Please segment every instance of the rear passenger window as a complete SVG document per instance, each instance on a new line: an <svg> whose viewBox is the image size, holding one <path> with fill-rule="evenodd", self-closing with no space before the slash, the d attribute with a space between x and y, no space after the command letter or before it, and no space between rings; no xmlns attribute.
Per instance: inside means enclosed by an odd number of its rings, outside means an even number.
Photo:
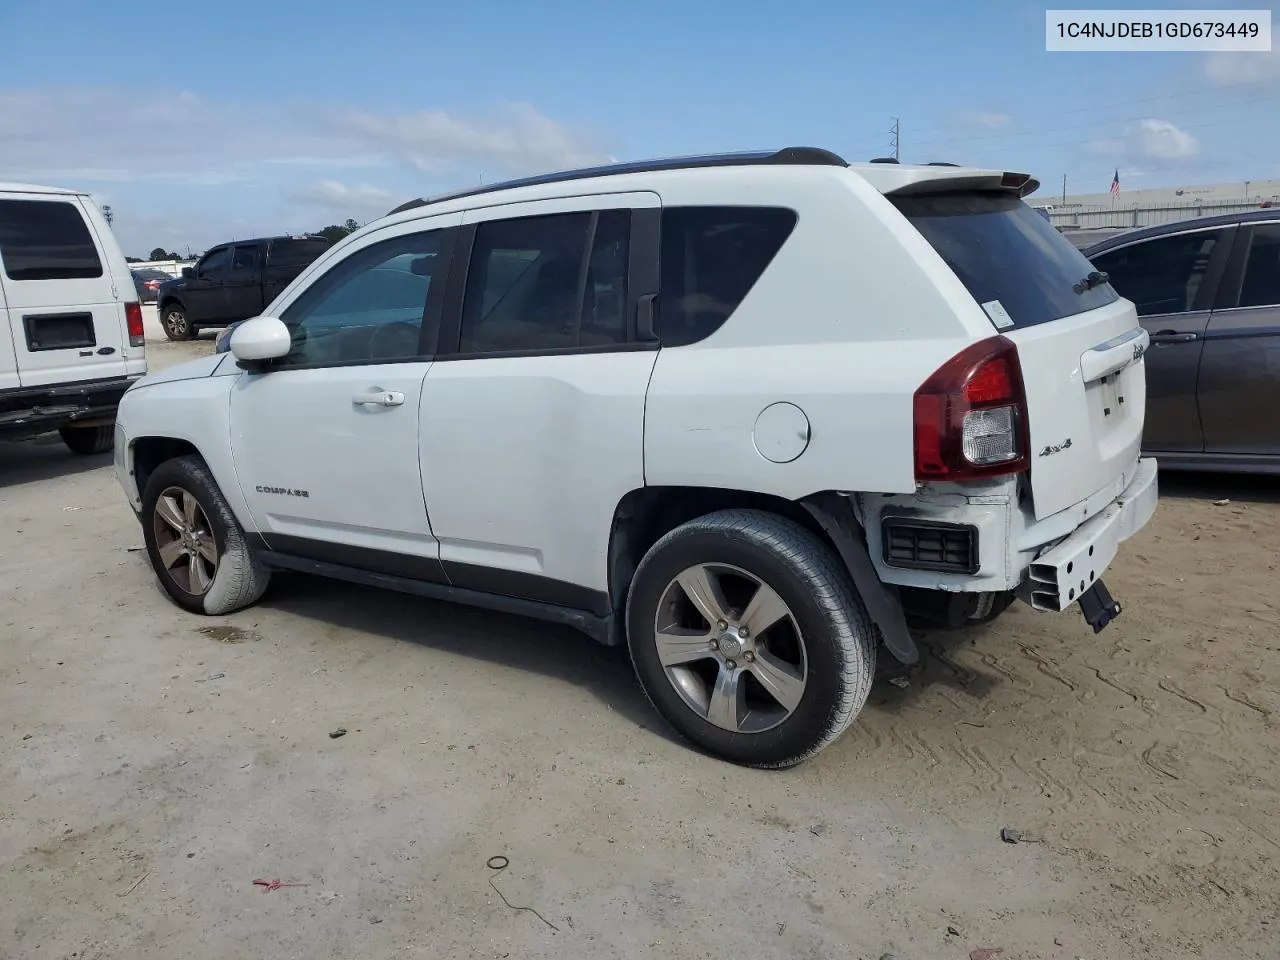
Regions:
<svg viewBox="0 0 1280 960"><path fill-rule="evenodd" d="M232 265L232 271L251 271L256 267L258 251L257 245L235 246Z"/></svg>
<svg viewBox="0 0 1280 960"><path fill-rule="evenodd" d="M798 216L790 209L764 207L672 207L662 213L660 323L662 346L677 346L700 341L717 330L739 305L793 231Z"/></svg>
<svg viewBox="0 0 1280 960"><path fill-rule="evenodd" d="M1139 316L1181 313L1209 307L1203 281L1214 251L1224 236L1224 230L1214 230L1189 233L1143 241L1095 256L1093 262L1096 268L1109 274L1111 286L1122 296L1134 302Z"/></svg>
<svg viewBox="0 0 1280 960"><path fill-rule="evenodd" d="M271 245L269 255L269 266L304 266L309 264L327 250L330 245L326 240L306 239L275 240Z"/></svg>
<svg viewBox="0 0 1280 960"><path fill-rule="evenodd" d="M88 227L78 206L65 201L1 200L0 205L0 254L6 275L13 280L38 280L95 278L103 276L103 268Z"/></svg>
<svg viewBox="0 0 1280 960"><path fill-rule="evenodd" d="M551 351L584 347L603 347L627 342L627 272L630 213L622 209L485 222L476 227L461 321L460 351L466 355L520 351Z"/></svg>
<svg viewBox="0 0 1280 960"><path fill-rule="evenodd" d="M1280 304L1280 224L1268 224L1254 227L1239 303L1240 307L1270 306Z"/></svg>

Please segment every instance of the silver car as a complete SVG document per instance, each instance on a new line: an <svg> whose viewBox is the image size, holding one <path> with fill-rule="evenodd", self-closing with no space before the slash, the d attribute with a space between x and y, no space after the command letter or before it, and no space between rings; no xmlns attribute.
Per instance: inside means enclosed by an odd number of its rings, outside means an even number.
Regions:
<svg viewBox="0 0 1280 960"><path fill-rule="evenodd" d="M1143 450L1167 468L1280 474L1280 209L1261 209L1177 222L1122 233L1087 248L1084 253L1121 295L1133 301L1152 342L1146 356L1148 391Z"/></svg>

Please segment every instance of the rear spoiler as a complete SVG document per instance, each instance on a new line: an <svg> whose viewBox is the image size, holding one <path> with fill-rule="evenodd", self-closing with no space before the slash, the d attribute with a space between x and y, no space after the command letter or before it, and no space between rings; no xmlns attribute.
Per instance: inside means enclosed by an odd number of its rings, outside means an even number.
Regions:
<svg viewBox="0 0 1280 960"><path fill-rule="evenodd" d="M1013 172L958 167L948 168L935 166L913 167L886 165L872 168L862 168L856 171L887 196L915 195L965 190L1004 191L1016 194L1020 198L1026 197L1039 188L1040 183L1029 174Z"/></svg>

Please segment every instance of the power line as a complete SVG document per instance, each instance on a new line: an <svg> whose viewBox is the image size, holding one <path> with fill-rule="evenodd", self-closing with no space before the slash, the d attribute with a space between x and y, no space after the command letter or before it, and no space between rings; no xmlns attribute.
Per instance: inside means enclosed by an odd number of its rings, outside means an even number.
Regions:
<svg viewBox="0 0 1280 960"><path fill-rule="evenodd" d="M1017 137L1038 136L1067 130L1091 128L1096 129L1104 124L1134 122L1149 119L1147 115L1126 117L1098 118L1077 124L1003 133L983 134L961 137L920 141L919 145L933 145L955 143L968 143L980 140L996 140ZM1262 97L1237 101L1227 104L1206 104L1184 110L1168 111L1164 112L1164 117L1174 117L1202 111L1207 109L1221 110L1226 108L1273 101L1280 99L1280 94L1272 94Z"/></svg>
<svg viewBox="0 0 1280 960"><path fill-rule="evenodd" d="M1182 130L1192 130L1237 122L1235 118L1224 118L1221 119L1186 125L1178 128ZM1077 145L1087 143L1095 142L1100 138L1090 137L1084 139L1044 144L1036 144L1037 148L1045 148Z"/></svg>

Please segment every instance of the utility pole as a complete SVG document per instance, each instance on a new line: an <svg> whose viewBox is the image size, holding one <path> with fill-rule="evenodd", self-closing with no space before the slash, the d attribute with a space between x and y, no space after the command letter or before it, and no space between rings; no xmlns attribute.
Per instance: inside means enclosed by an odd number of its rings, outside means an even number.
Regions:
<svg viewBox="0 0 1280 960"><path fill-rule="evenodd" d="M891 140L890 144L895 161L900 161L900 122L898 117L893 118L893 125L890 131Z"/></svg>
<svg viewBox="0 0 1280 960"><path fill-rule="evenodd" d="M1066 203L1067 189L1067 176L1065 173L1063 176L1062 201L1063 205L1067 204Z"/></svg>
<svg viewBox="0 0 1280 960"><path fill-rule="evenodd" d="M108 205L102 205L102 211L103 215L109 227L113 224L113 215L112 208Z"/></svg>

